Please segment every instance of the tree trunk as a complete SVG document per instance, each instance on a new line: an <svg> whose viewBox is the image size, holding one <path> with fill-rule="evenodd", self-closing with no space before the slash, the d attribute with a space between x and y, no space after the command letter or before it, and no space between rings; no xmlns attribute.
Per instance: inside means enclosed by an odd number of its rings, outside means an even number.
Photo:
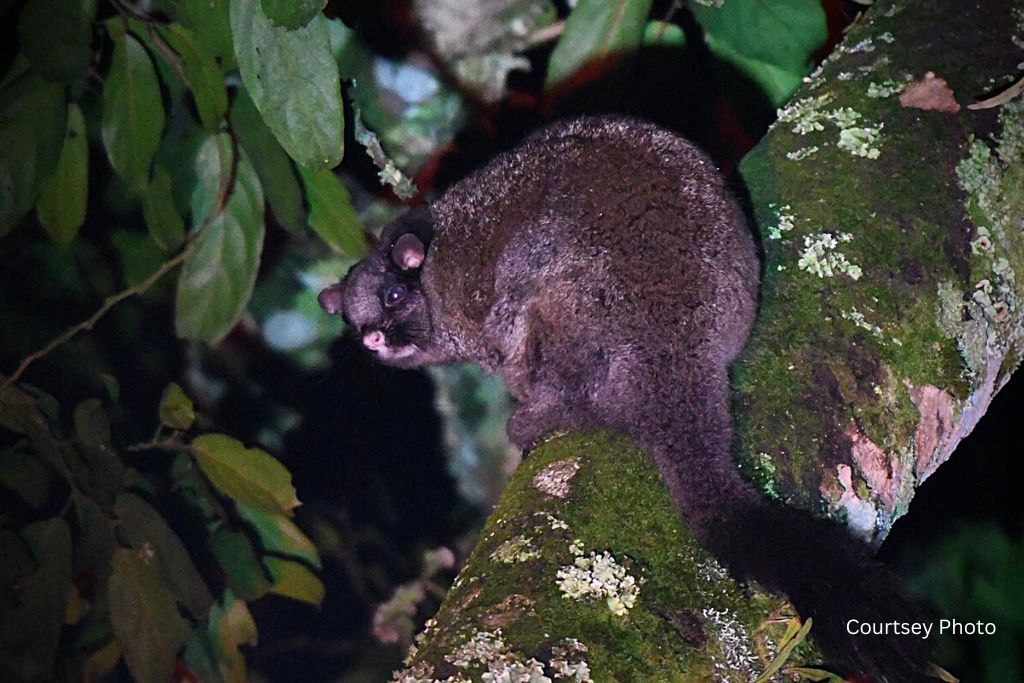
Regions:
<svg viewBox="0 0 1024 683"><path fill-rule="evenodd" d="M1024 352L1024 101L971 111L961 106L1013 81L1024 58L1024 2L1017 0L878 1L786 107L769 133L741 166L762 238L765 261L760 319L746 353L734 369L741 465L769 496L841 519L868 541L880 542L909 504L917 486L939 466L975 425ZM396 680L509 680L750 681L774 664L813 661L814 651L791 636L798 623L781 599L733 582L681 522L648 456L609 433L552 437L517 470L457 581Z"/></svg>

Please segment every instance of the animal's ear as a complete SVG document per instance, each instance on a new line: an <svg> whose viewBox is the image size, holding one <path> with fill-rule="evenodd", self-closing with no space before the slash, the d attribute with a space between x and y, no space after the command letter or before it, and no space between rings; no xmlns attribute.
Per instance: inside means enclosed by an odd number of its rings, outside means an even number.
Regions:
<svg viewBox="0 0 1024 683"><path fill-rule="evenodd" d="M344 280L324 289L318 294L318 302L325 312L331 315L338 315L343 313L343 303L345 287Z"/></svg>
<svg viewBox="0 0 1024 683"><path fill-rule="evenodd" d="M411 270L421 267L425 258L425 246L418 236L412 233L406 233L397 239L394 244L391 251L391 257L394 263L399 266L402 270Z"/></svg>

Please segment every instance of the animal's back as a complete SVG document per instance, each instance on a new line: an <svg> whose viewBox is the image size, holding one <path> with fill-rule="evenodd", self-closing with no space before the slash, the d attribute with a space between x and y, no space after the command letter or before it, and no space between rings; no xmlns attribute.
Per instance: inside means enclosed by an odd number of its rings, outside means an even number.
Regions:
<svg viewBox="0 0 1024 683"><path fill-rule="evenodd" d="M527 294L531 284L575 306L605 310L575 311L582 324L595 315L607 318L617 335L632 330L668 342L673 336L692 335L685 345L692 346L695 338L706 338L716 356L727 363L742 347L755 314L758 264L754 244L741 214L710 159L689 142L654 125L622 117L593 117L557 124L539 131L511 152L501 155L467 181L453 186L434 206L436 252L448 256L447 262L427 266L445 274L446 300L463 302L465 316L481 326L501 296Z"/></svg>

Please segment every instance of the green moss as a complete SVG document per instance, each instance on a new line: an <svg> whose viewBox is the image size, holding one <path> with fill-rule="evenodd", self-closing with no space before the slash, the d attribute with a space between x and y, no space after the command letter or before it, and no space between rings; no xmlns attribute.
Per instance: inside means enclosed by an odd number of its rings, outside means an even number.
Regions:
<svg viewBox="0 0 1024 683"><path fill-rule="evenodd" d="M626 440L604 434L563 436L542 445L516 472L499 505L502 517L490 519L462 575L476 578L454 586L437 617L447 628L423 639L414 661L431 663L435 671L475 634L500 629L500 638L522 663L534 658L544 663L557 639L576 638L586 647L585 659L596 680L711 680L712 669L749 658L746 670L729 674L736 680L748 680L768 663L757 657L758 648L753 636L765 614L780 609L780 599L759 593L753 599L733 583L684 526L650 458ZM603 598L566 599L556 578L559 569L572 564L579 554L606 553L641 582L635 605L616 615ZM579 458L580 466L564 499L544 495L533 484L534 478L548 466L570 458ZM711 650L687 643L672 622L672 614L687 614L682 623L699 623ZM540 556L506 563L494 552L527 537ZM508 603L510 585L529 607L501 622L501 605ZM719 641L725 625L748 637ZM464 670L478 676L483 669L471 666Z"/></svg>
<svg viewBox="0 0 1024 683"><path fill-rule="evenodd" d="M765 141L740 166L762 231L766 258L761 312L750 346L733 372L739 395L737 418L747 471L758 473L757 453L770 453L775 465L772 486L760 478L762 487L799 504L815 506L820 483L834 481L835 464L852 460L841 434L851 424L897 459L907 457L920 417L908 394L911 386L933 385L966 400L987 346L970 314L971 306L993 319L1017 311L1016 275L1024 265L1018 231L1000 230L996 213L1020 218L1024 172L999 163L1004 155L976 142L958 172L968 192L968 213L977 225L991 228L993 259L979 261L963 228L958 178L951 172L964 153L955 126L971 120L903 108L894 95L911 74L939 68L933 54L926 70L917 64L925 55L888 47L918 38L882 3L872 11L871 20L849 32L843 53L831 58L786 111ZM875 160L840 150L835 132L883 125L885 132ZM961 320L952 333L940 323L940 283L970 294L957 313ZM1005 155L1017 159L1022 153L1018 106L1000 115ZM966 77L963 65L940 65L949 82ZM791 151L817 146L812 161L803 161ZM896 41L876 39L888 32Z"/></svg>

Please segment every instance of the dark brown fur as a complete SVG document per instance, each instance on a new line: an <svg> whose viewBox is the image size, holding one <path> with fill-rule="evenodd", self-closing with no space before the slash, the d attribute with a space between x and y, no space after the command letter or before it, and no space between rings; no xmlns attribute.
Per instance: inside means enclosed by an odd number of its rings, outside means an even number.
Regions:
<svg viewBox="0 0 1024 683"><path fill-rule="evenodd" d="M756 314L759 262L743 216L709 158L686 141L653 126L624 118L591 118L553 125L450 189L424 213L397 221L386 229L373 253L321 297L327 310L342 311L365 341L380 330L387 346L377 351L383 360L403 367L470 360L502 375L519 405L507 426L514 443L527 449L553 429L617 428L651 452L686 522L737 576L753 578L788 595L803 615L815 617L814 633L834 663L890 681L914 680L919 656L912 641L848 636L842 627L846 619L912 620L912 612L901 613L898 593L864 547L835 526L770 503L740 477L733 461L728 366L743 348ZM396 239L411 230L422 238L427 253L421 269L403 271L391 256ZM391 309L383 303L384 292L402 281L406 299Z"/></svg>

